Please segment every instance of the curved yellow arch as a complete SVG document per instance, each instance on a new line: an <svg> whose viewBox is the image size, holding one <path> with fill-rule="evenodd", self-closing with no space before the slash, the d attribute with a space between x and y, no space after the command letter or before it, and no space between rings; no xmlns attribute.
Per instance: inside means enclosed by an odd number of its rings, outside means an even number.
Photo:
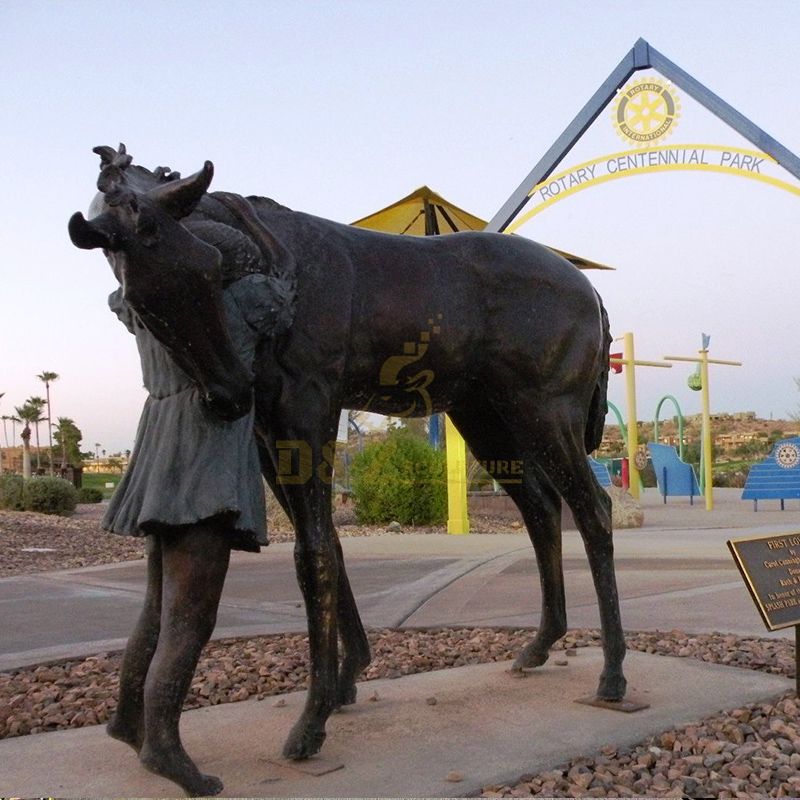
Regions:
<svg viewBox="0 0 800 800"><path fill-rule="evenodd" d="M672 163L621 169L607 172L560 191L518 218L505 229L505 233L513 233L533 217L560 200L575 194L587 188L615 180L641 174L680 171L704 171L739 176L762 182L800 196L800 187L772 176L722 164L694 163ZM727 146L696 144L683 144L625 151L604 156L579 164L552 176L538 185L528 194L530 198L543 186L558 182L561 178L592 169L603 163L608 164L629 156L639 157L644 153L658 153L672 150L726 152L763 160L775 165L775 160L762 152Z"/></svg>

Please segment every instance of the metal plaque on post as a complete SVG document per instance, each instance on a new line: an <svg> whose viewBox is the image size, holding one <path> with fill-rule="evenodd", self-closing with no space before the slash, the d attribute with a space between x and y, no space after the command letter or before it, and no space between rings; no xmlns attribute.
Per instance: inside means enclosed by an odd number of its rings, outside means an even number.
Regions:
<svg viewBox="0 0 800 800"><path fill-rule="evenodd" d="M750 594L768 630L772 631L795 626L796 662L800 651L800 531L791 533L775 534L761 537L730 540L727 543ZM800 695L800 672L796 666L795 673L797 694Z"/></svg>
<svg viewBox="0 0 800 800"><path fill-rule="evenodd" d="M754 538L729 540L728 545L750 593L767 628L772 631L800 624L800 532Z"/></svg>

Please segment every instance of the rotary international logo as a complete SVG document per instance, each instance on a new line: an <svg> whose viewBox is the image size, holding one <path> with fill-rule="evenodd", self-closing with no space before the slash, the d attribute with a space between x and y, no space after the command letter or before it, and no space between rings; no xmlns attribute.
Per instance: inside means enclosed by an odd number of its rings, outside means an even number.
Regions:
<svg viewBox="0 0 800 800"><path fill-rule="evenodd" d="M673 132L680 114L680 102L673 87L656 78L648 78L628 84L618 95L613 110L613 121L615 130L622 139L640 146L649 146L661 142Z"/></svg>
<svg viewBox="0 0 800 800"><path fill-rule="evenodd" d="M800 449L795 444L787 443L782 445L777 449L776 456L776 460L779 466L788 469L796 468L800 462Z"/></svg>

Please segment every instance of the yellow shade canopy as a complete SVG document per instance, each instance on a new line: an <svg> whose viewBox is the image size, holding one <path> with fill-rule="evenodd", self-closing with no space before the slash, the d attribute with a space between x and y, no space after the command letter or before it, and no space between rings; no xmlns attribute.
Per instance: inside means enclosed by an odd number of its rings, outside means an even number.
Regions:
<svg viewBox="0 0 800 800"><path fill-rule="evenodd" d="M464 231L480 231L486 227L487 222L449 202L426 186L422 186L404 198L382 209L352 223L355 226L390 233L414 235L436 235ZM612 270L613 268L550 246L550 249L565 258L580 269L593 269Z"/></svg>

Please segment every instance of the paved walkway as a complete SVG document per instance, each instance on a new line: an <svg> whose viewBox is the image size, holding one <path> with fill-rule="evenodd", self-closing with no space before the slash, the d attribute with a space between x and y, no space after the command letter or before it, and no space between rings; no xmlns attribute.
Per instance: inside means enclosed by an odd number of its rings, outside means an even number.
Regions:
<svg viewBox="0 0 800 800"><path fill-rule="evenodd" d="M357 706L332 718L323 755L298 768L279 759L280 746L303 702L303 693L289 694L286 707L253 700L185 713L182 724L188 747L203 769L223 776L226 796L451 796L472 793L488 782L513 780L523 773L544 770L581 753L594 753L601 742L625 746L668 727L685 724L721 709L765 699L794 686L788 679L681 659L629 653L625 663L631 691L652 706L634 715L587 707L571 701L594 692L600 667L600 652L588 648L563 667L550 662L526 680L512 680L500 664L461 668L364 685ZM615 533L616 564L625 629L723 631L765 636L764 628L727 551L726 539L775 532L800 531L800 508L752 510L752 505L738 500L739 491L718 491L715 512L675 501L664 507L655 491L644 495L645 527ZM513 535L388 535L343 540L348 569L366 625L375 627L450 625L533 625L538 621L540 599L532 550L525 534ZM137 615L143 593L144 563L138 562L0 580L0 669L121 647ZM94 727L0 741L0 796L175 796L177 787L143 771L130 751ZM295 580L291 545L274 545L259 555L237 554L233 560L215 633L217 637L304 630L306 622ZM570 627L598 626L596 602L580 536L571 530L564 533L564 562ZM453 784L445 779L451 770L462 774L464 780ZM364 701L377 691L378 702Z"/></svg>

